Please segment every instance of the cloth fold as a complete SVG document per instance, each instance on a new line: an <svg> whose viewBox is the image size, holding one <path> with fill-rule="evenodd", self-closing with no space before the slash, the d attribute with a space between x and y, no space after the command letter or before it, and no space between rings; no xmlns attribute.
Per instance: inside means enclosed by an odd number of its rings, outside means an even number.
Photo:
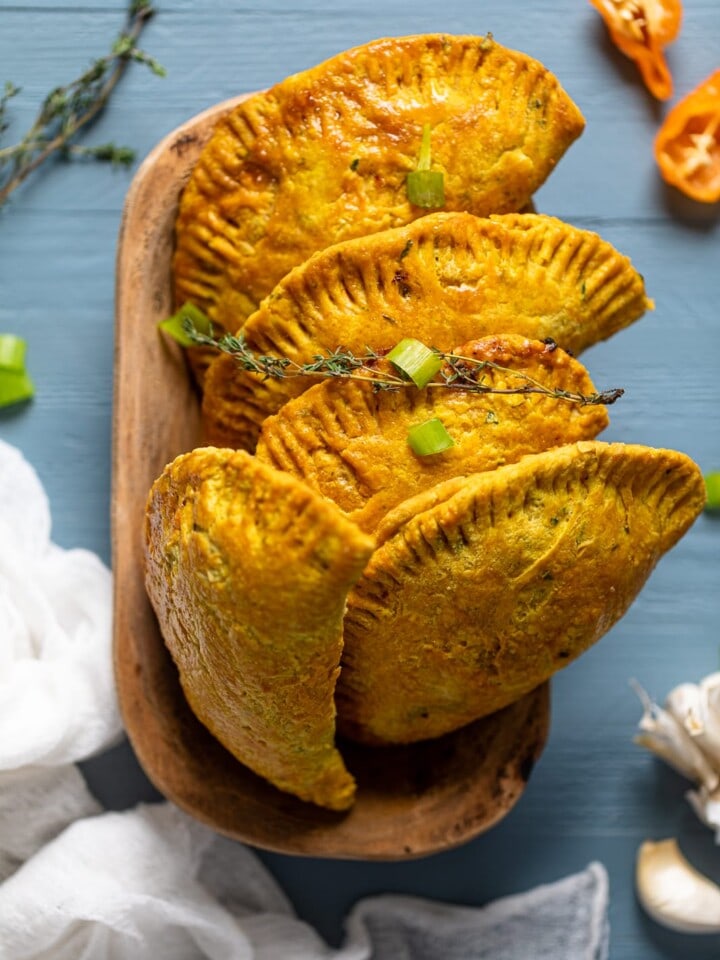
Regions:
<svg viewBox="0 0 720 960"><path fill-rule="evenodd" d="M21 770L0 772L0 881L6 879L41 847L74 821L101 812L101 807L91 795L78 768L72 764L54 768L26 767Z"/></svg>
<svg viewBox="0 0 720 960"><path fill-rule="evenodd" d="M168 803L141 806L122 813L102 813L74 763L108 747L121 732L111 666L111 573L96 556L85 550L63 550L51 542L49 504L36 474L17 450L0 440L0 960L529 960L607 960L607 875L596 862L572 877L477 908L452 906L411 897L381 895L360 901L347 917L345 942L339 950L330 949L313 928L299 919L282 891L251 850L215 834Z"/></svg>
<svg viewBox="0 0 720 960"><path fill-rule="evenodd" d="M383 895L359 901L348 917L346 942L337 952L329 947L310 926L297 918L283 892L249 849L218 836L170 804L156 804L123 813L108 813L75 822L42 849L0 886L0 960L280 960L526 960L531 948L533 960L604 960L607 956L607 875L597 862L580 873L525 893L498 900L482 908L446 905L414 897Z"/></svg>
<svg viewBox="0 0 720 960"><path fill-rule="evenodd" d="M607 919L608 881L605 867L594 861L582 871L551 884L544 884L527 892L499 899L482 908L447 905L412 897L385 895L360 901L350 914L347 925L350 940L369 943L370 949L358 954L342 955L342 960L388 960L400 958L424 960L528 960L529 955L535 960L602 960L607 957L609 930Z"/></svg>

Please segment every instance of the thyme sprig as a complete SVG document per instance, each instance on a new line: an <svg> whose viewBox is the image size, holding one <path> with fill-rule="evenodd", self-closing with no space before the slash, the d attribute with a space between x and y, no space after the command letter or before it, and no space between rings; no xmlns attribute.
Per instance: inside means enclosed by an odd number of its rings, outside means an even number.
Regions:
<svg viewBox="0 0 720 960"><path fill-rule="evenodd" d="M242 369L266 379L280 380L298 377L313 377L321 379L341 379L365 382L371 381L374 391L390 391L414 387L413 382L394 370L381 353L366 347L366 352L358 355L341 347L327 353L314 355L311 361L301 363L286 357L258 354L250 348L242 335L225 335L217 337L198 331L191 321L186 321L183 326L191 340L198 345L212 347L231 356ZM436 351L445 363L437 376L422 389L443 388L481 394L518 395L537 394L551 398L581 405L611 405L623 395L624 389L618 388L587 394L547 386L522 371L503 366L492 361L459 355L450 352ZM516 386L497 387L488 382L487 375L489 371L499 372L508 378L518 381Z"/></svg>
<svg viewBox="0 0 720 960"><path fill-rule="evenodd" d="M150 0L133 0L128 5L126 26L114 42L108 54L94 61L89 68L65 86L57 87L46 96L31 127L16 143L0 148L0 208L13 192L52 155L58 153L67 157L77 156L90 157L96 160L127 165L133 161L135 154L130 148L109 143L92 146L80 146L72 142L76 135L102 111L130 61L145 64L155 75L164 76L165 70L160 64L136 45L143 28L155 11ZM21 91L9 80L0 94L0 135L8 126L7 112L9 102Z"/></svg>

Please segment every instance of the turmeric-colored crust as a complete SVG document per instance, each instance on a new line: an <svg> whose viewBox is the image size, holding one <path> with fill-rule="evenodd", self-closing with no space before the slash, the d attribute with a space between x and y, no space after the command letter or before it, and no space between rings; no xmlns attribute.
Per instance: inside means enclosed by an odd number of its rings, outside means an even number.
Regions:
<svg viewBox="0 0 720 960"><path fill-rule="evenodd" d="M345 52L244 101L221 119L197 163L180 202L173 267L177 305L190 301L202 308L217 326L234 333L287 271L329 244L402 225L428 212L408 202L405 176L416 167L424 124L431 124L432 169L444 172L445 210L466 210L481 215L522 209L584 127L583 116L545 66L522 53L504 48L489 36L422 35L378 40Z"/></svg>
<svg viewBox="0 0 720 960"><path fill-rule="evenodd" d="M633 322L651 305L645 294L643 280L628 260L593 232L580 230L551 217L528 213L482 218L463 213L429 215L408 226L330 247L291 272L246 323L243 332L249 346L259 353L287 357L298 362L310 362L315 355L342 346L358 353L389 348L408 335L445 351L477 337L512 332L539 340L550 338L575 355ZM203 410L209 442L253 450L263 420L311 384L309 377L268 381L240 370L233 358L223 355L214 360L206 377Z"/></svg>
<svg viewBox="0 0 720 960"><path fill-rule="evenodd" d="M298 481L256 461L244 452L203 448L178 457L153 485L148 502L146 529L146 584L166 643L178 667L182 688L195 715L241 762L283 790L330 809L346 809L353 803L355 784L334 744L335 720L333 696L342 648L342 622L347 592L360 575L374 543L334 507Z"/></svg>
<svg viewBox="0 0 720 960"><path fill-rule="evenodd" d="M372 385L351 381L327 381L310 388L264 422L256 452L257 459L300 478L337 505L363 529L371 533L388 510L414 494L454 476L490 470L531 453L583 439L592 439L607 426L608 418L605 406L581 405L537 394L479 394L441 387L419 390L412 385L394 392L375 391ZM583 366L560 348L511 334L485 338L456 348L455 354L495 364L521 374L549 389L591 395L596 391ZM439 417L456 445L439 455L415 456L406 440L409 426ZM531 381L488 366L481 375L483 385L496 390L524 389Z"/></svg>
<svg viewBox="0 0 720 960"><path fill-rule="evenodd" d="M517 700L596 642L628 609L660 557L676 543L704 507L705 489L701 470L682 453L639 446L586 441L525 457L517 463L435 487L388 516L376 534L379 546L349 597L345 626L345 647L337 697L339 730L365 742L408 742L439 736Z"/></svg>

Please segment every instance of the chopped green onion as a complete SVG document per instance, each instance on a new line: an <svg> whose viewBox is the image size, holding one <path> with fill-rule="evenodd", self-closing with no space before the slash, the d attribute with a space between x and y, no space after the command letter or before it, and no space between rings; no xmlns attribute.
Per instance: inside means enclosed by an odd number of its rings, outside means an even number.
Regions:
<svg viewBox="0 0 720 960"><path fill-rule="evenodd" d="M427 122L423 127L420 152L416 168L417 171L423 171L430 170L431 166L431 125Z"/></svg>
<svg viewBox="0 0 720 960"><path fill-rule="evenodd" d="M387 354L387 359L402 373L412 380L419 389L427 385L439 371L442 365L442 357L437 353L418 340L411 338L404 338Z"/></svg>
<svg viewBox="0 0 720 960"><path fill-rule="evenodd" d="M436 418L427 421L408 428L408 442L413 452L419 456L433 455L444 451L454 446L454 441L450 436L441 420Z"/></svg>
<svg viewBox="0 0 720 960"><path fill-rule="evenodd" d="M705 475L705 480L707 495L706 510L713 512L720 512L720 472L712 472Z"/></svg>
<svg viewBox="0 0 720 960"><path fill-rule="evenodd" d="M408 201L415 206L430 209L441 208L445 205L444 192L444 174L440 171L419 171L408 172L406 181Z"/></svg>
<svg viewBox="0 0 720 960"><path fill-rule="evenodd" d="M34 395L34 387L25 369L26 341L12 334L0 334L0 408L5 407L31 399Z"/></svg>
<svg viewBox="0 0 720 960"><path fill-rule="evenodd" d="M182 346L187 347L193 346L194 342L189 332L188 327L206 335L211 335L211 323L201 309L190 303L185 303L176 313L159 323L158 327L168 334Z"/></svg>
<svg viewBox="0 0 720 960"><path fill-rule="evenodd" d="M26 372L19 372L4 370L0 370L0 408L5 407L31 399L34 395L34 387Z"/></svg>
<svg viewBox="0 0 720 960"><path fill-rule="evenodd" d="M12 334L0 334L0 369L6 371L23 372L25 368L26 340Z"/></svg>
<svg viewBox="0 0 720 960"><path fill-rule="evenodd" d="M406 179L406 186L408 199L411 204L425 208L439 208L444 206L444 176L442 171L431 171L431 129L430 124L424 124L420 152L415 171L408 173Z"/></svg>

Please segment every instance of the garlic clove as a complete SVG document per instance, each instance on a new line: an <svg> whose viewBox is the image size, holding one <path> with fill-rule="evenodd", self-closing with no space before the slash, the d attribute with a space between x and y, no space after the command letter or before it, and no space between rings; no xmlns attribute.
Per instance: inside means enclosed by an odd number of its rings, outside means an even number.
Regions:
<svg viewBox="0 0 720 960"><path fill-rule="evenodd" d="M711 699L714 695L716 701L714 706L718 706L718 700L720 697L720 672L715 672L703 678L700 682L701 689L707 692Z"/></svg>
<svg viewBox="0 0 720 960"><path fill-rule="evenodd" d="M712 674L699 684L683 683L671 690L666 699L665 707L682 725L715 768L720 767L720 674Z"/></svg>
<svg viewBox="0 0 720 960"><path fill-rule="evenodd" d="M693 711L689 714L686 724L686 729L695 742L715 767L720 767L720 714L709 705L707 698L702 698L699 704L697 712Z"/></svg>
<svg viewBox="0 0 720 960"><path fill-rule="evenodd" d="M672 689L666 697L664 706L679 722L685 726L688 716L692 713L698 711L699 706L702 695L700 685L692 683L682 683Z"/></svg>
<svg viewBox="0 0 720 960"><path fill-rule="evenodd" d="M715 831L715 842L720 845L720 789L710 792L701 786L697 791L688 791L685 796L691 807L702 823Z"/></svg>
<svg viewBox="0 0 720 960"><path fill-rule="evenodd" d="M716 764L720 767L720 673L713 673L703 679L700 684L703 731L703 740L700 744L707 754L712 757Z"/></svg>
<svg viewBox="0 0 720 960"><path fill-rule="evenodd" d="M638 683L632 684L641 700L644 710L634 741L657 755L687 779L704 786L712 792L720 782L720 776L712 767L702 751L675 716L655 703Z"/></svg>
<svg viewBox="0 0 720 960"><path fill-rule="evenodd" d="M692 866L681 853L675 839L667 839L659 842L645 841L639 849L636 864L636 889L641 905L656 922L675 931L691 933L720 933L720 887L711 881Z"/></svg>

